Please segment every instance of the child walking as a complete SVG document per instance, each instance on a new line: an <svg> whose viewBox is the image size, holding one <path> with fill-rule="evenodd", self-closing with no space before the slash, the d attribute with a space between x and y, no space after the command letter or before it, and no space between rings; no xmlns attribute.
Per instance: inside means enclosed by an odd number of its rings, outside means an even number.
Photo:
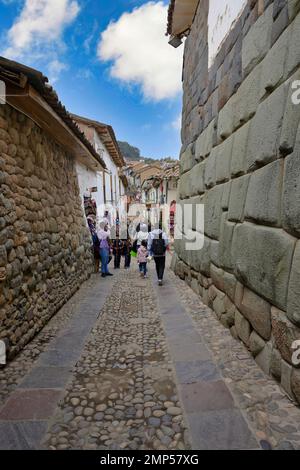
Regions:
<svg viewBox="0 0 300 470"><path fill-rule="evenodd" d="M138 250L138 260L141 277L147 278L147 262L148 254L147 245L147 241L143 240L141 245L139 249Z"/></svg>

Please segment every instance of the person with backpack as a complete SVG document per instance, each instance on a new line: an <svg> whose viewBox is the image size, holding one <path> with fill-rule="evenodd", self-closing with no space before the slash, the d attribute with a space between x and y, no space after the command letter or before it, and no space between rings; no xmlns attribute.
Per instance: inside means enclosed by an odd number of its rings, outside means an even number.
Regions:
<svg viewBox="0 0 300 470"><path fill-rule="evenodd" d="M148 251L153 258L154 258L158 280L158 283L161 287L163 284L163 280L165 268L166 260L166 253L169 243L167 236L163 230L161 224L158 224L156 228L149 234L148 243Z"/></svg>

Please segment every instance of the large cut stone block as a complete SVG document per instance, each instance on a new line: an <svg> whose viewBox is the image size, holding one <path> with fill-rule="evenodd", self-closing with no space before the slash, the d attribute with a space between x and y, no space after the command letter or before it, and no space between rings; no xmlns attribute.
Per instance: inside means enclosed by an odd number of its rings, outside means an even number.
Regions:
<svg viewBox="0 0 300 470"><path fill-rule="evenodd" d="M270 374L274 377L280 382L281 378L281 365L282 361L281 356L278 350L274 348L273 347L271 355L270 370Z"/></svg>
<svg viewBox="0 0 300 470"><path fill-rule="evenodd" d="M280 308L286 309L287 301L287 292L293 253L295 245L295 239L287 234L282 230L268 227L258 226L248 223L243 223L235 228L233 241L232 245L233 259L235 263L235 272L237 277L247 286L261 296Z"/></svg>
<svg viewBox="0 0 300 470"><path fill-rule="evenodd" d="M200 161L207 157L210 153L214 144L215 139L216 127L216 122L214 118L212 121L207 127L201 134L198 138L195 145L195 155L196 161Z"/></svg>
<svg viewBox="0 0 300 470"><path fill-rule="evenodd" d="M231 176L239 176L245 173L246 169L246 164L245 164L247 148L247 144L250 125L250 121L243 126L235 132L233 146L232 150L231 169Z"/></svg>
<svg viewBox="0 0 300 470"><path fill-rule="evenodd" d="M191 194L191 186L190 182L191 178L191 173L190 171L186 173L182 175L181 175L179 183L179 197L183 199L184 199L190 196Z"/></svg>
<svg viewBox="0 0 300 470"><path fill-rule="evenodd" d="M215 264L216 266L220 267L219 250L219 241L215 240L211 240L210 246L210 250L211 262Z"/></svg>
<svg viewBox="0 0 300 470"><path fill-rule="evenodd" d="M289 19L292 20L300 11L300 1L298 0L287 0L288 8Z"/></svg>
<svg viewBox="0 0 300 470"><path fill-rule="evenodd" d="M295 400L295 396L293 394L291 386L291 382L292 374L293 370L294 370L292 366L282 359L281 366L281 385L282 387L289 396L294 400Z"/></svg>
<svg viewBox="0 0 300 470"><path fill-rule="evenodd" d="M213 187L216 183L216 163L218 155L218 150L217 148L218 147L214 148L209 156L205 161L205 174L204 178L205 182L205 187L209 189L209 188Z"/></svg>
<svg viewBox="0 0 300 470"><path fill-rule="evenodd" d="M264 340L254 331L253 331L250 336L249 346L250 350L254 357L256 357L264 348L266 344Z"/></svg>
<svg viewBox="0 0 300 470"><path fill-rule="evenodd" d="M282 186L284 162L282 160L278 160L254 172L251 176L247 194L245 213L245 218L256 220L256 221L270 225L281 226L281 212L282 190Z"/></svg>
<svg viewBox="0 0 300 470"><path fill-rule="evenodd" d="M204 179L206 162L202 162L194 166L192 171L188 173L190 176L190 191L191 195L195 195L204 193L205 191Z"/></svg>
<svg viewBox="0 0 300 470"><path fill-rule="evenodd" d="M300 131L297 138L297 150L285 159L284 183L283 190L283 227L288 231L296 234L299 238L300 234L300 180L299 176L300 172Z"/></svg>
<svg viewBox="0 0 300 470"><path fill-rule="evenodd" d="M235 325L237 333L240 339L249 347L249 343L251 331L251 326L247 319L237 310L236 309L235 316Z"/></svg>
<svg viewBox="0 0 300 470"><path fill-rule="evenodd" d="M261 79L262 68L262 64L258 64L255 68L244 80L241 85L237 92L233 98L233 128L236 129L241 125L253 117L257 110L259 103L260 99L259 94L257 89Z"/></svg>
<svg viewBox="0 0 300 470"><path fill-rule="evenodd" d="M287 83L289 89L283 120L281 133L280 140L280 150L284 155L292 152L295 148L295 144L297 132L300 124L300 105L293 103L293 93L295 93L295 89L292 87L293 83L300 80L300 70L298 70L290 79ZM300 142L297 143L300 145Z"/></svg>
<svg viewBox="0 0 300 470"><path fill-rule="evenodd" d="M184 173L188 171L193 167L195 163L195 159L193 149L194 151L194 145L192 144L191 143L181 155L180 160L181 173Z"/></svg>
<svg viewBox="0 0 300 470"><path fill-rule="evenodd" d="M298 370L293 369L291 375L291 389L298 402L299 404L300 402L300 371Z"/></svg>
<svg viewBox="0 0 300 470"><path fill-rule="evenodd" d="M244 221L244 211L248 188L250 176L246 175L238 178L232 181L230 197L228 217L228 221Z"/></svg>
<svg viewBox="0 0 300 470"><path fill-rule="evenodd" d="M223 275L224 277L224 271L213 264L211 264L210 268L211 278L213 282L214 285L220 290L224 292L224 280Z"/></svg>
<svg viewBox="0 0 300 470"><path fill-rule="evenodd" d="M269 340L271 335L271 305L252 291L246 288L244 288L242 301L238 307L241 312L248 320L252 326L255 331L266 340Z"/></svg>
<svg viewBox="0 0 300 470"><path fill-rule="evenodd" d="M220 225L221 221L222 209L221 202L222 204L223 186L216 186L204 194L203 202L205 206L205 234L209 237L215 239L219 239L220 231Z"/></svg>
<svg viewBox="0 0 300 470"><path fill-rule="evenodd" d="M262 66L262 71L259 98L263 98L266 93L275 88L275 87L280 81L284 76L284 66L287 53L289 45L290 28L287 28L279 38L267 55L263 61Z"/></svg>
<svg viewBox="0 0 300 470"><path fill-rule="evenodd" d="M293 260L291 271L290 279L288 291L287 314L288 318L294 323L300 326L300 241L298 241L296 247L294 255Z"/></svg>
<svg viewBox="0 0 300 470"><path fill-rule="evenodd" d="M263 350L257 355L255 359L257 363L264 372L268 375L269 375L270 371L271 360L272 354L272 346L270 343L266 343L266 344Z"/></svg>
<svg viewBox="0 0 300 470"><path fill-rule="evenodd" d="M227 182L223 185L222 208L225 212L226 209L228 211L230 199L231 187L231 181Z"/></svg>
<svg viewBox="0 0 300 470"><path fill-rule="evenodd" d="M224 272L223 276L223 280L224 290L225 292L232 301L234 302L236 289L237 281L234 275L227 272Z"/></svg>
<svg viewBox="0 0 300 470"><path fill-rule="evenodd" d="M300 340L300 329L290 322L286 315L286 313L272 306L272 331L275 343L277 348L280 352L282 356L289 364L293 365L292 358L294 351L292 348L294 341Z"/></svg>
<svg viewBox="0 0 300 470"><path fill-rule="evenodd" d="M242 50L242 54L243 76L247 75L261 60L268 52L271 46L273 21L273 5L270 5L262 15L257 20L243 40Z"/></svg>
<svg viewBox="0 0 300 470"><path fill-rule="evenodd" d="M278 158L279 156L279 144L284 110L285 108L288 90L288 86L284 84L278 88L264 101L259 106L257 112L252 121L250 127L246 162L247 166L247 170L252 170L259 166L264 165Z"/></svg>
<svg viewBox="0 0 300 470"><path fill-rule="evenodd" d="M233 114L234 114L233 110L233 106L235 102L233 96L220 111L218 116L217 135L217 139L218 143L220 143L231 135L233 131Z"/></svg>
<svg viewBox="0 0 300 470"><path fill-rule="evenodd" d="M230 178L231 162L232 152L233 140L233 136L231 136L227 139L217 147L218 151L216 162L216 182L218 183L228 181Z"/></svg>
<svg viewBox="0 0 300 470"><path fill-rule="evenodd" d="M234 267L234 261L232 257L232 244L234 232L235 224L228 222L228 214L223 213L221 218L220 233L219 254L219 258L221 267L228 271L232 271Z"/></svg>
<svg viewBox="0 0 300 470"><path fill-rule="evenodd" d="M210 266L211 262L210 255L210 244L211 242L209 238L205 237L204 246L202 249L194 253L197 258L198 264L198 269L200 272L208 277L210 277Z"/></svg>
<svg viewBox="0 0 300 470"><path fill-rule="evenodd" d="M286 63L286 75L289 75L300 63L300 50L299 46L300 42L300 15L298 14L291 25L291 30L289 39L289 43L288 56Z"/></svg>

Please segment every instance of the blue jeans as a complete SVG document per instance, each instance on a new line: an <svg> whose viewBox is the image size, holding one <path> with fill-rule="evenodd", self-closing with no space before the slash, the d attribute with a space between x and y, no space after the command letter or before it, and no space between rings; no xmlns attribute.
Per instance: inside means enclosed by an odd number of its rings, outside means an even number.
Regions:
<svg viewBox="0 0 300 470"><path fill-rule="evenodd" d="M143 262L145 263L139 263L139 266L140 272L144 274L145 277L147 274L147 262Z"/></svg>
<svg viewBox="0 0 300 470"><path fill-rule="evenodd" d="M109 254L109 250L105 248L101 248L100 250L101 266L101 270L102 274L107 274L109 273L108 268Z"/></svg>

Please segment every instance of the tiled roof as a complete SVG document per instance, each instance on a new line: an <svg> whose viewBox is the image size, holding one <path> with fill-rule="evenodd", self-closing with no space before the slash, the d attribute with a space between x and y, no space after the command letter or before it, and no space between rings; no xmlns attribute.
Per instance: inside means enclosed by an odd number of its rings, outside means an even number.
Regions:
<svg viewBox="0 0 300 470"><path fill-rule="evenodd" d="M107 168L103 160L86 137L73 120L70 114L65 107L60 101L56 92L48 83L48 78L41 73L41 72L16 62L7 59L3 57L0 57L0 78L5 81L9 81L11 83L16 83L16 80L20 80L21 86L24 86L29 83L41 96L53 110L64 122L72 132L84 145L96 160L100 163L103 168Z"/></svg>
<svg viewBox="0 0 300 470"><path fill-rule="evenodd" d="M113 128L109 125L84 117L75 115L71 115L74 121L79 123L81 122L84 124L94 127L100 136L114 162L118 167L123 167L127 165L120 150Z"/></svg>

